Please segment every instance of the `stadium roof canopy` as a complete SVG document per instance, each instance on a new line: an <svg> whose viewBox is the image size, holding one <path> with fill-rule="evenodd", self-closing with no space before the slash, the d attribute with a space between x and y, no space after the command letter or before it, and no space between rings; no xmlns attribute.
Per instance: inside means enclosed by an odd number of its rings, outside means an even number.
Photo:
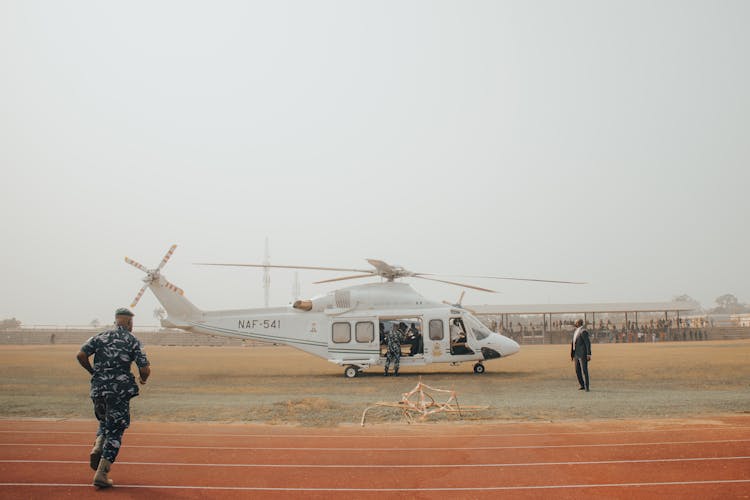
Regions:
<svg viewBox="0 0 750 500"><path fill-rule="evenodd" d="M653 312L686 312L695 310L699 308L699 304L692 302L641 302L639 303L601 303L579 304L537 304L515 305L467 305L466 308L479 315L503 315L512 314L517 315L548 314L612 313Z"/></svg>

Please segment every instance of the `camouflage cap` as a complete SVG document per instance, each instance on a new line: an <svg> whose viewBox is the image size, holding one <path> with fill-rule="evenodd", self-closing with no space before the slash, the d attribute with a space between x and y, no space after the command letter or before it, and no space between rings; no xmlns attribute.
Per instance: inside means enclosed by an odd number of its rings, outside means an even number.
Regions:
<svg viewBox="0 0 750 500"><path fill-rule="evenodd" d="M116 316L122 315L129 316L134 316L134 313L127 308L121 307L116 310L115 315Z"/></svg>

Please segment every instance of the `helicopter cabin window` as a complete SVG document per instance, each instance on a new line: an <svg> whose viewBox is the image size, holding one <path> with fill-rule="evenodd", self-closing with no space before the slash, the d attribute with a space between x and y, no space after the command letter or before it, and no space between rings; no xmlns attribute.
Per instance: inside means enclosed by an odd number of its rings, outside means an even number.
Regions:
<svg viewBox="0 0 750 500"><path fill-rule="evenodd" d="M371 343L374 339L374 324L371 322L357 322L355 328L355 337L357 342L362 343Z"/></svg>
<svg viewBox="0 0 750 500"><path fill-rule="evenodd" d="M439 319L434 319L429 321L429 336L430 340L442 340L444 336L443 321Z"/></svg>
<svg viewBox="0 0 750 500"><path fill-rule="evenodd" d="M343 322L338 322L332 324L332 339L334 343L346 343L350 342L351 338L351 324Z"/></svg>

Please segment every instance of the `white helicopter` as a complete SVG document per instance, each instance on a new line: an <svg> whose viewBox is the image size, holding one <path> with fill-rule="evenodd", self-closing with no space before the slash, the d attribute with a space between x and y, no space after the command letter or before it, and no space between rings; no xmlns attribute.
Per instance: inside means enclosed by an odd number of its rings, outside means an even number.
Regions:
<svg viewBox="0 0 750 500"><path fill-rule="evenodd" d="M373 269L356 269L304 266L202 263L198 265L280 268L355 272L360 274L314 282L322 283L362 278L381 277L386 281L344 288L307 300L298 300L291 305L271 308L204 311L199 309L184 296L183 290L168 281L161 272L177 246L173 244L158 266L152 270L125 256L126 262L146 273L143 286L131 304L134 308L146 290L150 288L169 316L161 320L162 326L206 334L284 344L320 357L345 368L344 376L354 378L369 367L385 363L383 333L391 328L400 327L409 332L411 338L402 345L401 367L423 366L433 363L452 363L474 362L474 373L485 373L484 361L511 356L519 351L519 345L513 340L490 330L461 305L462 294L457 304L434 302L420 295L409 285L394 280L407 277L436 281L487 292L495 292L490 289L434 278L432 274L412 272L377 260L367 259ZM575 282L484 276L473 277L559 283Z"/></svg>

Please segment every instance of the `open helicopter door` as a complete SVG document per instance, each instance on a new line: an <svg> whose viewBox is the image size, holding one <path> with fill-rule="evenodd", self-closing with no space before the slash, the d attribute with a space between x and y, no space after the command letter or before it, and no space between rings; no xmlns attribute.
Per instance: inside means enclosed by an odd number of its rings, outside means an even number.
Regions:
<svg viewBox="0 0 750 500"><path fill-rule="evenodd" d="M473 316L468 315L464 317L467 328L469 343L471 348L478 353L481 351L483 355L486 359L493 359L495 356L486 357L488 354L482 351L481 342L483 341L494 333L484 324L480 320ZM499 357L499 353L495 353Z"/></svg>
<svg viewBox="0 0 750 500"><path fill-rule="evenodd" d="M452 315L449 319L449 324L450 354L454 357L474 356L478 352L478 346L475 338L468 324L466 324L466 319L461 315Z"/></svg>
<svg viewBox="0 0 750 500"><path fill-rule="evenodd" d="M357 371L378 363L379 351L379 338L377 332L377 319L373 317L359 317L355 318L338 318L332 319L328 339L328 357L330 361L340 365L352 365Z"/></svg>
<svg viewBox="0 0 750 500"><path fill-rule="evenodd" d="M478 342L479 338L477 335L477 330L472 323L474 322L470 319L464 318L466 333L466 338L467 348L471 350L474 353L481 355L481 347Z"/></svg>

